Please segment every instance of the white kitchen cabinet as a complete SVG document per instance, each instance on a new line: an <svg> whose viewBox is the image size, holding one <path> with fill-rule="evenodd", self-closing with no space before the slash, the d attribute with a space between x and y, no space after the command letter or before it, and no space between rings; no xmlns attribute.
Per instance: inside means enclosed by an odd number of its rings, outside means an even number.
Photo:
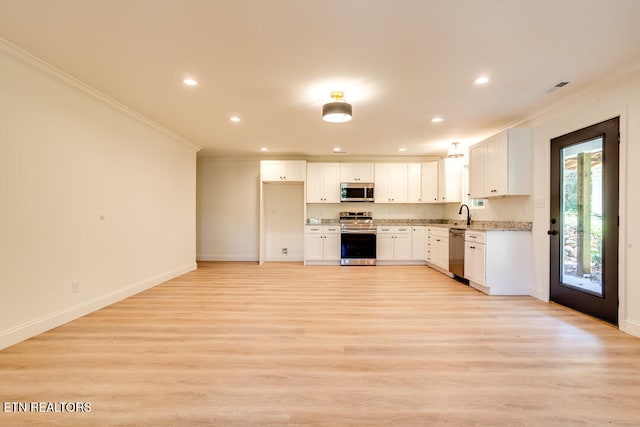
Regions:
<svg viewBox="0 0 640 427"><path fill-rule="evenodd" d="M376 203L403 203L407 202L407 163L376 163L374 168L375 182L375 191L374 195Z"/></svg>
<svg viewBox="0 0 640 427"><path fill-rule="evenodd" d="M305 227L305 264L308 261L334 261L336 262L340 260L340 225L310 225Z"/></svg>
<svg viewBox="0 0 640 427"><path fill-rule="evenodd" d="M438 182L439 178L438 169L438 161L433 161L429 162L421 163L421 201L424 203L438 203Z"/></svg>
<svg viewBox="0 0 640 427"><path fill-rule="evenodd" d="M465 276L469 281L470 286L490 295L530 295L531 291L531 231L488 231L484 232L468 230L465 234Z"/></svg>
<svg viewBox="0 0 640 427"><path fill-rule="evenodd" d="M340 182L358 182L369 183L374 182L374 163L340 163Z"/></svg>
<svg viewBox="0 0 640 427"><path fill-rule="evenodd" d="M448 227L440 227L434 226L427 228L427 262L435 266L444 271L449 271L449 232Z"/></svg>
<svg viewBox="0 0 640 427"><path fill-rule="evenodd" d="M469 147L469 161L468 186L469 198L479 199L485 197L486 179L486 144L479 143Z"/></svg>
<svg viewBox="0 0 640 427"><path fill-rule="evenodd" d="M376 257L378 261L390 260L394 260L394 255L393 244L394 240L393 227L383 227L377 227L376 243L377 241Z"/></svg>
<svg viewBox="0 0 640 427"><path fill-rule="evenodd" d="M395 261L412 260L412 235L410 226L377 226L377 260L384 261L393 260Z"/></svg>
<svg viewBox="0 0 640 427"><path fill-rule="evenodd" d="M420 203L423 201L422 196L422 180L421 163L407 163L407 203Z"/></svg>
<svg viewBox="0 0 640 427"><path fill-rule="evenodd" d="M465 233L465 239L464 268L465 278L479 285L484 286L485 284L485 233L483 232L467 230Z"/></svg>
<svg viewBox="0 0 640 427"><path fill-rule="evenodd" d="M340 203L340 165L337 163L307 163L307 177L306 186L308 203Z"/></svg>
<svg viewBox="0 0 640 427"><path fill-rule="evenodd" d="M462 163L460 158L445 158L438 161L438 199L440 203L446 203L461 202L462 193Z"/></svg>
<svg viewBox="0 0 640 427"><path fill-rule="evenodd" d="M512 128L501 132L486 139L470 148L469 171L469 186L471 198L482 198L521 195L531 195L533 174L532 165L532 147L530 130L522 128Z"/></svg>
<svg viewBox="0 0 640 427"><path fill-rule="evenodd" d="M260 162L261 180L263 182L286 181L293 182L304 182L306 177L306 161L290 160L263 160Z"/></svg>
<svg viewBox="0 0 640 427"><path fill-rule="evenodd" d="M414 260L426 261L426 226L412 226L411 228L412 252L411 258Z"/></svg>

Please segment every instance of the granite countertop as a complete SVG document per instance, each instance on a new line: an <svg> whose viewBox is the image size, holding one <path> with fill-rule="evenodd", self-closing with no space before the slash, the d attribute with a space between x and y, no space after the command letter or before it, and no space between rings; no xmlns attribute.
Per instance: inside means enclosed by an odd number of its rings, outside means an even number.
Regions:
<svg viewBox="0 0 640 427"><path fill-rule="evenodd" d="M532 231L532 223L523 221L478 221L472 220L470 226L466 226L465 221L455 220L433 219L375 219L373 224L378 225L419 226L436 226L449 228L453 227L458 228L463 228L476 231ZM339 219L335 218L311 218L306 220L306 225L335 225L339 224Z"/></svg>

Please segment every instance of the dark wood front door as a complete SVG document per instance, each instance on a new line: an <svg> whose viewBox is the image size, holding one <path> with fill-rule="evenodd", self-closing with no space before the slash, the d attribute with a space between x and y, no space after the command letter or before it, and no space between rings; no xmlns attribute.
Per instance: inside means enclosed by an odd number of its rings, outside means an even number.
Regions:
<svg viewBox="0 0 640 427"><path fill-rule="evenodd" d="M551 189L550 215L551 221L548 233L550 237L550 300L614 324L618 324L618 267L619 135L619 117L604 122L558 137L551 140Z"/></svg>

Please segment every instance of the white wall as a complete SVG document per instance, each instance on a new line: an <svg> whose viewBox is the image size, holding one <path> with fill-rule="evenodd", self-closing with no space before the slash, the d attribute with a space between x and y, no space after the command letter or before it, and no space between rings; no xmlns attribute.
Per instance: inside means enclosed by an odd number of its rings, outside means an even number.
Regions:
<svg viewBox="0 0 640 427"><path fill-rule="evenodd" d="M303 261L304 257L304 187L303 183L295 184L265 183L263 185L265 232L265 261ZM281 251L284 247L287 251L286 255Z"/></svg>
<svg viewBox="0 0 640 427"><path fill-rule="evenodd" d="M197 223L198 227L197 248L197 259L205 261L258 261L259 245L259 189L260 169L259 160L213 159L200 159L198 163L197 184Z"/></svg>
<svg viewBox="0 0 640 427"><path fill-rule="evenodd" d="M0 349L195 268L195 201L196 149L117 107L116 103L0 40L0 266L2 284L0 288ZM79 292L71 293L73 281L78 283Z"/></svg>
<svg viewBox="0 0 640 427"><path fill-rule="evenodd" d="M640 211L640 191L633 188L640 180L640 132L640 64L636 64L636 68L626 75L604 86L584 94L543 113L519 125L532 128L534 143L534 168L536 176L534 183L533 235L534 241L534 269L535 273L533 295L545 300L549 299L549 239L546 233L549 227L550 216L549 209L550 139L617 116L621 116L620 179L620 275L619 280L620 310L619 324L621 329L640 337L640 269L638 248L640 244L640 224L636 219L636 213Z"/></svg>

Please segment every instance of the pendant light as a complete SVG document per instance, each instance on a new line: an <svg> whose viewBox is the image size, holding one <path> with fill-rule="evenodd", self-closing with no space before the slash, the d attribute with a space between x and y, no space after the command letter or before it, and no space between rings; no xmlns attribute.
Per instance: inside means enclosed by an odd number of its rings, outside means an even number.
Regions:
<svg viewBox="0 0 640 427"><path fill-rule="evenodd" d="M459 158L464 156L464 153L460 150L459 146L459 142L452 142L452 145L448 152L448 156L446 157L453 158Z"/></svg>
<svg viewBox="0 0 640 427"><path fill-rule="evenodd" d="M348 103L344 100L344 93L341 91L333 91L330 96L335 100L322 106L322 113L324 121L335 123L341 123L349 121L352 119L352 105Z"/></svg>

